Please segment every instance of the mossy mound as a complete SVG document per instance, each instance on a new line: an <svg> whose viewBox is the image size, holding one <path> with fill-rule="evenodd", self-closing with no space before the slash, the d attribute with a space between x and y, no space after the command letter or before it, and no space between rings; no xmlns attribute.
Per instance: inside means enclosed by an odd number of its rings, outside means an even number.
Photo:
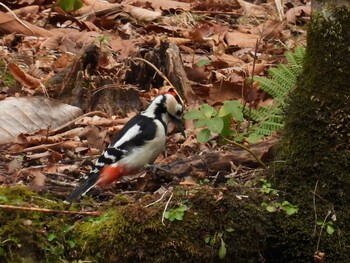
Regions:
<svg viewBox="0 0 350 263"><path fill-rule="evenodd" d="M58 255L53 250L55 245L49 242L47 237L51 233L57 232L57 238L61 238L62 229L69 221L69 217L62 215L59 216L45 213L16 210L5 210L1 209L0 218L0 262L40 262L44 259L57 259ZM41 197L23 187L0 187L0 204L19 206L29 206L52 209L63 210L63 203Z"/></svg>
<svg viewBox="0 0 350 263"><path fill-rule="evenodd" d="M266 215L255 192L244 189L229 189L223 190L207 188L194 189L176 191L172 201L173 205L177 203L185 203L189 208L184 215L183 220L171 222L165 219L164 226L161 221L164 205L155 205L147 209L140 204L127 205L109 210L106 214L107 218L101 221L87 221L78 225L73 232L79 237L77 241L82 249L79 253L87 260L92 259L101 262L175 262L230 262L260 262L265 245L265 240L267 225ZM218 253L221 241L218 237L215 244L210 245L205 242L206 237L217 237L220 232L227 248L227 254L223 260L219 260ZM234 230L228 232L227 229Z"/></svg>
<svg viewBox="0 0 350 263"><path fill-rule="evenodd" d="M204 186L196 188L179 187L173 191L173 196L167 210L175 209L181 204L186 205L187 209L184 213L182 220L169 221L165 218L162 224L163 210L170 193L162 201L148 207L144 207L158 198L152 195L146 196L138 200L117 196L111 201L100 206L99 210L106 211L99 217L88 217L15 210L2 210L0 217L0 241L2 253L0 257L1 262L48 262L88 260L92 262L174 262L246 262L262 262L266 241L267 231L271 228L269 224L269 215L261 205L262 197L259 192L240 187L214 188ZM1 203L55 209L63 209L62 202L43 198L21 187L13 188L0 188ZM223 259L219 259L219 250L225 243L226 252Z"/></svg>

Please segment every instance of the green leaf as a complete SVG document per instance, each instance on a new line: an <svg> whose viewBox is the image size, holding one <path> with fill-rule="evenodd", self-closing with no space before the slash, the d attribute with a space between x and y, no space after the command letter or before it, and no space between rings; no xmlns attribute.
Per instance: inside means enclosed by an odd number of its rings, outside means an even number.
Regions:
<svg viewBox="0 0 350 263"><path fill-rule="evenodd" d="M50 242L57 238L57 236L53 233L49 233L47 237L47 240Z"/></svg>
<svg viewBox="0 0 350 263"><path fill-rule="evenodd" d="M0 196L0 201L2 201L7 202L8 200L9 199L5 196Z"/></svg>
<svg viewBox="0 0 350 263"><path fill-rule="evenodd" d="M205 243L208 244L210 242L211 238L210 236L206 236L205 239ZM1 254L0 253L0 255L1 255Z"/></svg>
<svg viewBox="0 0 350 263"><path fill-rule="evenodd" d="M174 214L174 218L177 220L183 220L184 213L179 211Z"/></svg>
<svg viewBox="0 0 350 263"><path fill-rule="evenodd" d="M198 142L203 143L209 142L208 141L210 137L210 131L207 129L205 129L201 131L197 134L197 138Z"/></svg>
<svg viewBox="0 0 350 263"><path fill-rule="evenodd" d="M194 126L196 129L202 127L206 127L207 125L208 120L206 119L200 119L196 121L195 122Z"/></svg>
<svg viewBox="0 0 350 263"><path fill-rule="evenodd" d="M231 100L233 101L225 101L219 112L218 116L221 117L227 116L227 115L231 114L234 120L239 122L243 121L243 117L242 106L240 102L236 100Z"/></svg>
<svg viewBox="0 0 350 263"><path fill-rule="evenodd" d="M189 120L204 119L205 117L202 112L196 109L190 111L185 113L184 116L185 119Z"/></svg>
<svg viewBox="0 0 350 263"><path fill-rule="evenodd" d="M210 243L208 243L212 246L214 246L214 245L216 242L216 238L211 238Z"/></svg>
<svg viewBox="0 0 350 263"><path fill-rule="evenodd" d="M177 209L178 211L182 211L183 212L189 209L188 208L186 205L181 204Z"/></svg>
<svg viewBox="0 0 350 263"><path fill-rule="evenodd" d="M69 246L70 248L74 248L76 244L73 240L67 240L66 242Z"/></svg>
<svg viewBox="0 0 350 263"><path fill-rule="evenodd" d="M318 220L317 219L316 224L321 226L322 224L323 226L323 221L322 220Z"/></svg>
<svg viewBox="0 0 350 263"><path fill-rule="evenodd" d="M234 229L232 228L226 228L225 231L229 233L234 232Z"/></svg>
<svg viewBox="0 0 350 263"><path fill-rule="evenodd" d="M4 256L5 255L5 251L1 246L0 248L0 256Z"/></svg>
<svg viewBox="0 0 350 263"><path fill-rule="evenodd" d="M330 235L332 235L333 234L335 230L333 226L331 224L327 224L326 228L326 232Z"/></svg>
<svg viewBox="0 0 350 263"><path fill-rule="evenodd" d="M204 115L207 119L209 119L217 113L215 109L211 106L207 104L202 104L199 108L199 109Z"/></svg>
<svg viewBox="0 0 350 263"><path fill-rule="evenodd" d="M224 125L224 122L222 118L220 118L214 117L207 121L207 126L210 131L220 134L223 129Z"/></svg>
<svg viewBox="0 0 350 263"><path fill-rule="evenodd" d="M252 133L246 138L247 142L252 143L257 143L260 139L264 137L264 136L259 134L253 133Z"/></svg>
<svg viewBox="0 0 350 263"><path fill-rule="evenodd" d="M267 205L266 208L267 211L270 212L275 212L277 210L276 206L272 205Z"/></svg>
<svg viewBox="0 0 350 263"><path fill-rule="evenodd" d="M226 255L227 251L225 241L224 243L223 239L221 239L221 243L220 245L219 252L218 254L220 259L224 259Z"/></svg>
<svg viewBox="0 0 350 263"><path fill-rule="evenodd" d="M209 59L203 59L201 60L200 60L196 63L197 67L202 67L206 65L211 63L213 61Z"/></svg>
<svg viewBox="0 0 350 263"><path fill-rule="evenodd" d="M67 12L71 11L76 10L82 7L82 4L80 0L59 0L59 6L66 12Z"/></svg>
<svg viewBox="0 0 350 263"><path fill-rule="evenodd" d="M293 207L288 207L284 208L285 211L287 215L291 215L297 213L298 209L297 207L291 206Z"/></svg>

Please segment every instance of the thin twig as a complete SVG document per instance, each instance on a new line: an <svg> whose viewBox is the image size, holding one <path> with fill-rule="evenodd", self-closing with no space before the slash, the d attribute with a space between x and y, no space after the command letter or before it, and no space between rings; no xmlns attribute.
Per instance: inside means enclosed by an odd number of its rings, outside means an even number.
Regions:
<svg viewBox="0 0 350 263"><path fill-rule="evenodd" d="M165 195L168 191L167 189L161 196L159 199L145 206L146 208L155 204L159 202L163 199Z"/></svg>
<svg viewBox="0 0 350 263"><path fill-rule="evenodd" d="M32 35L36 35L23 21L19 18L18 17L12 10L2 3L0 1L0 5L4 7L7 11L8 10L9 13L14 16L16 20L26 28L32 33L34 34Z"/></svg>
<svg viewBox="0 0 350 263"><path fill-rule="evenodd" d="M324 227L326 224L326 222L328 218L328 217L333 213L329 210L325 218L324 219L322 224L321 227L319 234L319 235L316 248L316 252L319 252L319 246L322 234L322 232L324 228Z"/></svg>
<svg viewBox="0 0 350 263"><path fill-rule="evenodd" d="M93 115L100 115L104 117L108 116L105 113L101 111L92 111L80 116L73 120L64 124L61 126L55 129L50 131L49 134L50 135L54 134L59 131L69 126L79 120L85 117Z"/></svg>
<svg viewBox="0 0 350 263"><path fill-rule="evenodd" d="M314 230L313 236L317 235L316 234L317 228L317 217L316 202L316 192L318 185L319 180L316 181L318 182L316 182L313 194L313 203L314 215L315 219Z"/></svg>
<svg viewBox="0 0 350 263"><path fill-rule="evenodd" d="M26 207L19 206L5 205L0 205L0 208L10 210L32 211L37 212L49 213L68 214L88 215L95 216L100 216L101 214L101 212L95 211L90 212L86 211L76 211L58 210L54 210L42 208Z"/></svg>
<svg viewBox="0 0 350 263"><path fill-rule="evenodd" d="M165 213L171 200L173 196L173 194L172 192L165 206L162 216L162 220L161 220L163 225L165 225L164 221L165 215Z"/></svg>
<svg viewBox="0 0 350 263"><path fill-rule="evenodd" d="M252 155L261 166L265 169L267 169L268 168L266 164L253 152L250 149L243 145L236 142L225 137L221 135L220 135L223 139L232 144L246 151Z"/></svg>

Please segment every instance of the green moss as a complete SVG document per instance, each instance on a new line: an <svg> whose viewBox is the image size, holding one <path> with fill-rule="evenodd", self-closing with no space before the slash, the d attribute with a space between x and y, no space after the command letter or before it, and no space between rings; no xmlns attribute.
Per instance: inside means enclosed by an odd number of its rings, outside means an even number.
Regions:
<svg viewBox="0 0 350 263"><path fill-rule="evenodd" d="M326 253L326 262L350 262L350 256L346 249L350 244L348 220L350 216L350 210L348 206L350 199L350 110L349 104L350 94L349 72L350 64L350 36L349 32L350 24L350 11L348 7L330 8L321 15L314 15L308 31L308 45L302 75L298 82L298 87L291 96L286 113L286 122L282 150L277 159L285 161L277 164L270 179L285 196L288 201L299 205L299 211L297 219L284 220L278 217L274 219L278 235L274 236L269 240L271 257L266 257L273 262L311 262L313 254L316 250L319 231L314 231L316 218L323 220L328 211L332 211L332 215L336 216L337 220L333 222L336 230L332 235L324 234L321 239L319 250Z"/></svg>
<svg viewBox="0 0 350 263"><path fill-rule="evenodd" d="M232 189L222 192L208 188L203 188L197 190L177 191L172 200L173 206L186 200L186 205L191 208L186 212L183 220L170 222L166 220L164 226L161 221L164 205L155 205L149 208L136 204L127 205L109 210L105 215L107 218L100 220L88 220L78 225L74 231L81 250L79 256L86 260L94 260L98 262L173 262L175 258L177 262L214 262L219 261L218 254L219 241L213 246L205 244L205 238L220 233L224 233L224 238L228 251L223 262L259 262L260 253L264 250L265 231L267 224L264 218L265 213L260 206L260 201L254 200L256 195L253 191ZM244 195L247 194L247 198L238 199L235 195ZM226 232L230 227L234 232ZM216 199L222 193L222 199Z"/></svg>
<svg viewBox="0 0 350 263"><path fill-rule="evenodd" d="M44 262L44 259L57 258L62 255L53 254L53 251L49 251L51 244L47 239L48 233L57 233L57 241L62 242L64 234L61 228L69 221L66 216L28 211L16 210L6 210L2 209L0 216L0 245L2 253L0 256L0 262ZM58 210L63 208L63 203L41 197L23 187L17 187L0 187L0 203L8 205L39 207Z"/></svg>

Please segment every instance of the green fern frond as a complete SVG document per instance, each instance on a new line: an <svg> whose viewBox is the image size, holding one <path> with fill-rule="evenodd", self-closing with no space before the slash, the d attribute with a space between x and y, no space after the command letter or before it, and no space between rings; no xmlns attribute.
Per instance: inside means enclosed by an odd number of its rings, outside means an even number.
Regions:
<svg viewBox="0 0 350 263"><path fill-rule="evenodd" d="M302 69L302 65L303 59L305 55L305 48L300 46L297 46L294 50L293 52L286 52L285 56L291 69L295 75L299 75L300 74Z"/></svg>
<svg viewBox="0 0 350 263"><path fill-rule="evenodd" d="M285 100L290 91L295 88L298 76L302 71L302 65L305 52L305 48L301 47L296 47L293 52L287 52L285 54L288 64L282 64L275 68L270 68L268 71L268 77L255 77L253 78L259 82L259 88L272 96L274 100L272 105L268 107L261 107L257 109L251 109L250 114L251 120L254 124L252 128L255 133L263 135L270 135L275 131L281 129L283 126L283 108L285 104ZM249 115L249 109L244 109L244 114Z"/></svg>

